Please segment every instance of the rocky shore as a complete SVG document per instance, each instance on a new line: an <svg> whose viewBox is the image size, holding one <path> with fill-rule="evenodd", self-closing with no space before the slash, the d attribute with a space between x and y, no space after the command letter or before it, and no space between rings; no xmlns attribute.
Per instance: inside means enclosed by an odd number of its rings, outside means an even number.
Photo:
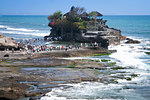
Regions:
<svg viewBox="0 0 150 100"><path fill-rule="evenodd" d="M121 66L117 66L116 63L106 59L97 60L87 59L83 59L71 60L70 57L97 56L101 56L108 55L112 52L102 48L83 48L79 50L61 51L41 52L43 53L36 54L33 56L27 55L23 55L19 53L15 52L16 53L12 56L11 52L9 58L6 59L2 58L0 62L0 99L5 100L10 100L14 99L25 98L22 100L39 100L41 96L49 92L54 88L58 88L61 87L65 88L69 88L70 87L65 85L65 84L70 83L78 83L86 81L99 82L106 84L112 83L117 84L117 80L120 79L124 79L128 81L133 80L131 79L138 76L138 75L131 73L126 72L124 69L128 69ZM63 59L66 58L68 59Z"/></svg>
<svg viewBox="0 0 150 100"><path fill-rule="evenodd" d="M14 53L8 52L6 53L9 54L9 57L3 57L5 51L1 51L0 69L1 73L0 74L1 78L0 79L0 98L5 100L10 99L14 99L28 97L40 96L42 94L49 92L52 88L57 87L59 87L60 82L61 83L68 83L86 81L97 81L97 78L95 74L93 69L98 68L104 67L104 65L100 63L92 62L85 62L77 60L67 60L62 58L67 57L72 57L87 56L91 56L94 54L104 54L109 53L111 52L103 48L87 48L78 50L62 51L55 51L47 52L37 53L33 56L32 57L29 53L28 55L24 55L16 51ZM78 65L87 65L89 66L86 71L81 66L77 66ZM76 69L72 68L75 66L78 68Z"/></svg>
<svg viewBox="0 0 150 100"><path fill-rule="evenodd" d="M25 100L37 100L46 93L51 91L54 88L62 87L65 88L70 88L64 84L69 83L79 83L85 81L93 81L100 82L106 84L112 83L117 84L117 80L120 79L124 79L128 81L132 80L132 78L139 76L136 74L126 72L124 69L128 69L121 66L117 66L115 62L110 61L112 60L105 59L97 60L85 59L71 60L70 57L75 57L96 56L101 56L108 55L116 51L110 51L101 47L86 47L84 48L76 49L72 49L68 51L64 50L60 50L44 51L38 52L32 53L24 54L23 52L17 51L11 52L13 51L0 51L0 99L5 100L10 100L14 99L25 98ZM129 39L126 41L134 44L137 43L137 40ZM4 56L6 55L10 55L8 57ZM113 75L117 73L117 76Z"/></svg>

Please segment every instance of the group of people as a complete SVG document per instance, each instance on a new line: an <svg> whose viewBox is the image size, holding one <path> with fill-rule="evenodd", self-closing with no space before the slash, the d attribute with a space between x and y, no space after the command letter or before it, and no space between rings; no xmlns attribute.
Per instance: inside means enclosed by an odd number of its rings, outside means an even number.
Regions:
<svg viewBox="0 0 150 100"><path fill-rule="evenodd" d="M77 50L81 48L92 46L100 46L100 43L95 43L97 42L93 43L77 43L73 44L69 43L71 44L66 44L62 45L61 43L57 44L47 44L45 40L44 42L44 39L40 39L39 38L35 39L23 40L18 41L16 45L19 47L20 47L20 53L27 54L32 53L34 56L34 53L45 52L47 52L55 50L61 50L68 51L73 49ZM14 53L14 47L12 50L12 53Z"/></svg>

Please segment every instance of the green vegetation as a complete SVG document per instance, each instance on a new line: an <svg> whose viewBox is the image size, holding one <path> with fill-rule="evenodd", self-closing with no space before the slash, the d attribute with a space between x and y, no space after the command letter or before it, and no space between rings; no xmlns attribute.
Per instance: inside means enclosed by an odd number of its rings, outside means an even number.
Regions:
<svg viewBox="0 0 150 100"><path fill-rule="evenodd" d="M5 60L0 60L0 63L7 61Z"/></svg>
<svg viewBox="0 0 150 100"><path fill-rule="evenodd" d="M110 55L110 53L104 53L100 54L95 54L92 56L101 56Z"/></svg>
<svg viewBox="0 0 150 100"><path fill-rule="evenodd" d="M94 73L97 77L99 74L101 74L103 73L98 70L96 69L95 68Z"/></svg>
<svg viewBox="0 0 150 100"><path fill-rule="evenodd" d="M131 81L132 79L129 77L126 78L127 81Z"/></svg>
<svg viewBox="0 0 150 100"><path fill-rule="evenodd" d="M99 60L95 60L89 59L84 59L80 61L85 62L99 62Z"/></svg>
<svg viewBox="0 0 150 100"><path fill-rule="evenodd" d="M131 77L137 77L139 75L135 74L131 74Z"/></svg>
<svg viewBox="0 0 150 100"><path fill-rule="evenodd" d="M91 28L96 27L97 29L97 26L95 26L99 24L100 17L103 16L103 15L96 11L92 11L91 13L86 13L86 10L82 7L76 7L72 6L70 10L70 11L65 14L61 14L63 13L60 11L55 12L51 15L48 16L49 23L48 26L51 27L51 34L49 34L53 37L61 37L63 41L68 41L73 40L71 41L76 41L76 39L74 39L74 37L79 36L81 36L82 31L83 32L85 33L87 31L87 27L90 26L94 26Z"/></svg>
<svg viewBox="0 0 150 100"><path fill-rule="evenodd" d="M112 60L103 59L100 61L105 62L111 61Z"/></svg>
<svg viewBox="0 0 150 100"><path fill-rule="evenodd" d="M115 62L111 62L106 64L109 66L113 66L117 63Z"/></svg>
<svg viewBox="0 0 150 100"><path fill-rule="evenodd" d="M150 52L144 52L148 55L150 55Z"/></svg>
<svg viewBox="0 0 150 100"><path fill-rule="evenodd" d="M71 66L66 67L68 68L75 68L77 66L75 65L71 65Z"/></svg>
<svg viewBox="0 0 150 100"><path fill-rule="evenodd" d="M48 16L48 20L54 20L52 21L56 20L55 21L62 18L62 14L61 11L58 11L56 12L52 15Z"/></svg>
<svg viewBox="0 0 150 100"><path fill-rule="evenodd" d="M121 66L116 66L118 67L113 67L110 69L116 70L121 69L125 69L125 68Z"/></svg>
<svg viewBox="0 0 150 100"><path fill-rule="evenodd" d="M17 61L4 60L0 60L0 63L13 63Z"/></svg>
<svg viewBox="0 0 150 100"><path fill-rule="evenodd" d="M67 13L63 15L61 12L62 11L58 11L49 16L48 15L48 20L50 21L48 26L52 28L51 31L53 33L50 33L54 35L52 36L61 36L62 38L65 37L73 37L76 35L74 34L80 33L81 28L82 29L85 29L85 20L84 22L81 18L80 20L80 16L85 10L84 8L76 7L72 7L70 12Z"/></svg>

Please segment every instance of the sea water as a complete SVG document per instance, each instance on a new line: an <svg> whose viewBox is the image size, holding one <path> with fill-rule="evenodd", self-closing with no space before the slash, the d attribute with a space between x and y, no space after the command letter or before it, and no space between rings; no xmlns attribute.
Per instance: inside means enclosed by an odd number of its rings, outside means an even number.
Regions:
<svg viewBox="0 0 150 100"><path fill-rule="evenodd" d="M50 92L41 98L41 100L63 100L72 99L93 100L149 100L150 96L150 55L145 54L145 52L149 52L150 50L150 16L142 16L138 15L140 16L105 16L102 18L108 20L107 25L110 27L116 28L121 30L123 35L141 41L141 43L139 44L125 44L125 41L122 41L120 45L116 46L113 46L113 45L108 48L111 50L116 50L118 51L108 56L100 57L89 57L85 59L106 59L104 58L110 59L118 63L116 64L127 68L129 69L124 69L126 72L138 74L138 77L133 78L131 81L129 81L122 79L117 79L118 83L116 84L112 84L114 83L107 84L96 82L86 82L75 84L65 84L73 87L69 88L66 88L68 89L62 87L58 88L55 88ZM49 34L49 29L50 29L47 25L48 23L47 16L0 16L0 33L2 33L8 36L15 38L32 38L44 36ZM116 75L118 75L117 72ZM78 58L73 58L76 59Z"/></svg>
<svg viewBox="0 0 150 100"><path fill-rule="evenodd" d="M17 39L24 39L42 37L50 34L50 28L48 26L48 22L49 22L47 18L47 16L36 16L32 15L28 16L24 15L1 15L0 18L0 33L2 33L7 36Z"/></svg>

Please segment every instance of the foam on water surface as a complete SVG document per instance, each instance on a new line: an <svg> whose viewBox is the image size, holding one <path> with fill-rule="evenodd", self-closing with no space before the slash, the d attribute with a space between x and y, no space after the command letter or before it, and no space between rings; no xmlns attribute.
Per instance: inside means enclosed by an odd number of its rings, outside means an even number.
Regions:
<svg viewBox="0 0 150 100"><path fill-rule="evenodd" d="M72 100L78 100L76 99L81 100L125 100L130 99L134 97L135 99L133 100L136 100L138 98L142 99L142 97L138 96L138 94L131 95L131 92L135 91L133 90L128 90L130 91L123 90L123 86L118 84L110 84L106 85L101 83L93 82L85 82L87 83L83 82L85 83L73 84L67 84L70 86L74 86L72 87L67 89L59 88L54 89L50 92L45 95L45 96L40 99L43 100L70 100L74 99Z"/></svg>
<svg viewBox="0 0 150 100"><path fill-rule="evenodd" d="M142 48L140 44L123 44L116 46L112 46L108 48L112 50L114 49L118 51L117 52L110 55L110 57L116 59L120 61L121 62L119 62L121 66L125 66L137 68L141 69L145 69L145 70L149 69L148 65L143 62L143 59L140 59L140 58L145 56L147 54L143 53L145 52L141 50L138 48Z"/></svg>

